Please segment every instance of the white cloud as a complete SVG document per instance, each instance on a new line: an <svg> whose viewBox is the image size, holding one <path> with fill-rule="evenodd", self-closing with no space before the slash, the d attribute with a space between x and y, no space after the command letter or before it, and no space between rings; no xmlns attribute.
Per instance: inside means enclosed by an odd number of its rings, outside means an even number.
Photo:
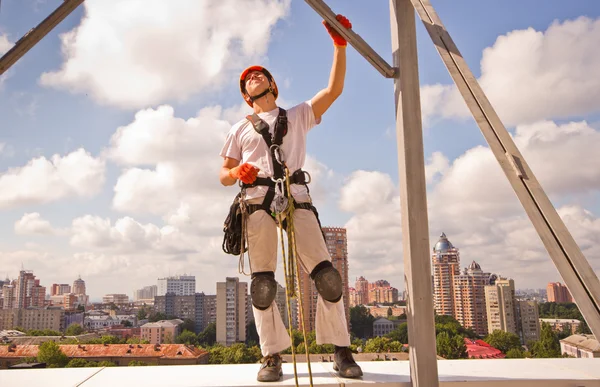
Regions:
<svg viewBox="0 0 600 387"><path fill-rule="evenodd" d="M545 281L560 280L558 273L491 151L484 147L474 147L450 163L442 153L433 153L426 166L428 178L439 172L439 178L433 180L428 193L430 242L432 248L441 232L445 232L453 243L461 250L463 267L475 259L486 270L514 278L520 287L542 286ZM600 189L600 172L596 166L600 164L596 150L600 145L600 131L595 130L584 122L573 122L561 125L546 121L529 125L517 126L515 141L547 194L559 205L558 212L595 270L600 269L600 255L595 247L600 243L600 219L577 202L580 197L588 201L590 196L596 197ZM351 275L364 275L370 280L385 278L399 285L403 283L402 270L401 222L398 190L389 176L380 172L356 171L345 183L341 190L339 205L342 210L352 214L347 223Z"/></svg>
<svg viewBox="0 0 600 387"><path fill-rule="evenodd" d="M12 168L0 175L0 208L10 208L27 205L46 203L69 197L90 197L99 192L105 180L105 162L93 157L83 149L79 149L65 156L54 155L49 159L42 157L34 158L22 167Z"/></svg>
<svg viewBox="0 0 600 387"><path fill-rule="evenodd" d="M398 191L389 175L376 171L355 171L347 180L341 189L339 205L342 210L354 214L343 227L347 228L350 275L350 279L361 274L372 281L383 278L400 288L403 281L402 251L401 242L401 223Z"/></svg>
<svg viewBox="0 0 600 387"><path fill-rule="evenodd" d="M443 175L449 168L449 159L440 152L433 152L426 165L425 164L425 169L426 179L427 183L432 183L439 175Z"/></svg>
<svg viewBox="0 0 600 387"><path fill-rule="evenodd" d="M180 0L168 3L161 0L132 0L125 2L118 0L91 0L84 3L86 12L80 26L61 36L63 53L65 60L60 70L42 74L41 81L43 85L61 88L78 93L89 93L97 102L127 108L137 108L173 100L183 100L195 93L205 90L215 91L217 85L237 75L244 65L256 60L266 53L271 32L278 20L286 16L290 7L290 0L249 0L240 2L235 0Z"/></svg>
<svg viewBox="0 0 600 387"><path fill-rule="evenodd" d="M493 46L485 49L482 56L480 84L504 123L510 125L533 122L544 119L569 118L600 112L600 52L596 49L600 36L600 19L593 20L586 17L580 17L575 20L553 23L544 33L531 28L513 31L498 38ZM422 108L426 123L437 118L461 119L471 116L455 86L437 84L424 86L422 90Z"/></svg>
<svg viewBox="0 0 600 387"><path fill-rule="evenodd" d="M185 237L175 228L169 225L160 228L153 224L142 224L129 217L119 218L113 226L109 220L95 216L87 215L73 220L72 229L71 245L80 248L116 252L132 255L145 254L149 252L167 254L180 254L195 251L199 246L193 246L185 241Z"/></svg>
<svg viewBox="0 0 600 387"><path fill-rule="evenodd" d="M40 214L36 212L31 213L25 213L22 218L15 222L14 229L16 234L21 235L58 235L63 234L67 231L54 228L48 220L42 218Z"/></svg>
<svg viewBox="0 0 600 387"><path fill-rule="evenodd" d="M174 117L174 110L168 106L162 106L157 109L149 109L138 112L133 122L118 129L111 139L111 147L107 152L109 158L127 167L116 182L113 206L119 211L139 213L143 212L164 215L182 206L193 204L202 208L202 213L210 212L221 213L227 209L221 209L229 199L223 197L225 190L219 183L218 174L222 161L219 153L231 124L220 118L221 111L219 107L204 108L193 118L186 120Z"/></svg>
<svg viewBox="0 0 600 387"><path fill-rule="evenodd" d="M12 48L13 44L8 39L7 35L5 34L0 34L0 55L2 55L7 52Z"/></svg>

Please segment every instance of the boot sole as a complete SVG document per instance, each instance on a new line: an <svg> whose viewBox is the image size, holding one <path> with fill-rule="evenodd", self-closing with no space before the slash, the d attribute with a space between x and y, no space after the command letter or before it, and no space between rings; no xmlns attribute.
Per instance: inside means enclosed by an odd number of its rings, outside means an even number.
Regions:
<svg viewBox="0 0 600 387"><path fill-rule="evenodd" d="M350 378L357 378L363 376L362 370L359 369L359 371L356 375L352 375L348 374L349 375L343 375L339 370L339 366L338 368L337 363L334 362L333 367L334 370L338 372L338 373L341 377Z"/></svg>
<svg viewBox="0 0 600 387"><path fill-rule="evenodd" d="M276 382L280 381L283 375L283 373L281 369L279 373L279 377L278 379L270 380L261 380L261 378L259 377L257 377L257 381L262 382Z"/></svg>

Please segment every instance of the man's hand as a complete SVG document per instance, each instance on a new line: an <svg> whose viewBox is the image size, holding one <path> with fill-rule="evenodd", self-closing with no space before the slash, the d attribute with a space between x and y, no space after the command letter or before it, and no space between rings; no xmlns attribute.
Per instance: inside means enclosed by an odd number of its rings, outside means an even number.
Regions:
<svg viewBox="0 0 600 387"><path fill-rule="evenodd" d="M236 167L230 169L228 173L231 178L240 180L244 183L249 184L253 183L256 179L259 169L247 163L244 163Z"/></svg>
<svg viewBox="0 0 600 387"><path fill-rule="evenodd" d="M334 45L342 47L347 47L347 42L327 21L322 21L325 27L332 38L334 42ZM348 29L352 28L352 24L347 18L342 15L338 14L336 18L342 25L344 27Z"/></svg>

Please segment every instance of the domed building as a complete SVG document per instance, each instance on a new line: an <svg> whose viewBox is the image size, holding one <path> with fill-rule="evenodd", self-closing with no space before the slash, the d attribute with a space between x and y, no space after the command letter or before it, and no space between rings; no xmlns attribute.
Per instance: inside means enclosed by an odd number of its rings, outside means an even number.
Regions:
<svg viewBox="0 0 600 387"><path fill-rule="evenodd" d="M485 298L485 287L489 282L489 273L484 273L479 264L474 261L460 273L460 256L459 251L450 241L443 232L433 248L432 261L434 288L434 301L436 314L453 316L462 326L472 329L479 335L487 335L487 322Z"/></svg>
<svg viewBox="0 0 600 387"><path fill-rule="evenodd" d="M441 315L447 315L454 316L454 277L460 274L460 259L458 251L448 239L445 233L442 233L439 239L433 248L432 261L434 288L434 302L436 314Z"/></svg>

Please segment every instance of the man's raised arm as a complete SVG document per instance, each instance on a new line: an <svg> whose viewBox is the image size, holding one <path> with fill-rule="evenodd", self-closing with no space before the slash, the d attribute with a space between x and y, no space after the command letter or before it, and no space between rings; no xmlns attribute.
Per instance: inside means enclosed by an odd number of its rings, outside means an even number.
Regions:
<svg viewBox="0 0 600 387"><path fill-rule="evenodd" d="M321 117L329 108L332 104L341 94L343 90L346 70L346 51L347 43L345 39L325 21L323 23L334 41L334 56L328 86L317 93L311 100L312 107L315 118L318 121ZM349 20L341 15L337 15L337 20L346 28L351 28L351 24Z"/></svg>

